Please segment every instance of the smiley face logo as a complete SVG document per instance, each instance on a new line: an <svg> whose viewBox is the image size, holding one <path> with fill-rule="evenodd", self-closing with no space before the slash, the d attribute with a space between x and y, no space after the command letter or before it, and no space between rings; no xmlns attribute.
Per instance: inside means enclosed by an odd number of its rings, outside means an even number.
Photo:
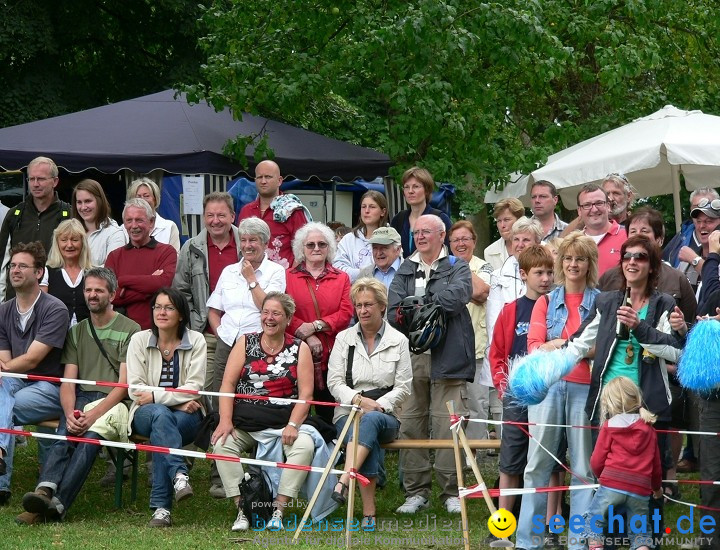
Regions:
<svg viewBox="0 0 720 550"><path fill-rule="evenodd" d="M512 513L502 507L492 514L488 520L488 528L492 535L499 538L509 538L515 531L517 526L515 517Z"/></svg>

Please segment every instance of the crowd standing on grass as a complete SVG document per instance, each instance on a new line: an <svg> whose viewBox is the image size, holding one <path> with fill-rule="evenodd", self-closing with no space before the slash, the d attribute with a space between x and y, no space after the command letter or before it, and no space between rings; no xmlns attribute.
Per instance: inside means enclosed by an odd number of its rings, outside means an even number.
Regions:
<svg viewBox="0 0 720 550"><path fill-rule="evenodd" d="M206 437L218 455L239 456L246 452L301 468L267 473L274 491L268 525L281 530L286 503L311 493L318 480L302 466L323 465L348 416L348 409L282 402L288 398L357 405L361 415L359 435L347 434L344 475L329 481L312 516L320 519L347 501L350 474L356 469L371 481L361 490L364 530L376 525L375 491L386 483L382 444L395 439L450 439L451 416L444 403L454 400L455 414L480 420L531 421L530 440L521 425L494 430L500 438L500 488L592 483L598 475L602 486L599 492L574 491L570 511L601 510L627 485L617 481L619 473L639 479L624 501L640 512L663 506L662 494L679 497L676 486L657 487L656 456L664 478L674 478L683 439L655 432L656 428L716 427L714 398L695 395L682 387L675 370L697 311L720 322L720 200L714 188L699 189L690 195L691 217L662 251L665 235L662 215L648 206L632 209L638 193L623 174L609 174L599 185L587 184L577 192L577 219L563 221L557 213L558 193L552 182L539 180L531 188L531 214L518 199L502 199L492 210L500 238L480 253L476 226L429 206L435 180L427 170L413 166L402 175L403 192L408 208L393 216L382 193L364 193L356 226L341 232L314 221L298 197L280 192L281 167L267 159L255 167L257 199L236 212L229 194L214 191L203 198L203 229L181 246L178 226L157 213L162 191L149 177L136 180L129 187L119 228L100 183L86 178L75 186L70 205L57 198L58 168L49 157L37 157L28 166L29 197L6 215L0 230L4 274L0 279L0 371L147 385L161 390L116 389L6 377L0 378L0 428L58 420L57 434L122 441L137 433L154 445L177 448ZM24 494L19 524L64 521L94 462L98 446L59 440L44 445L36 490ZM442 506L451 515L461 510L453 451L428 448L401 450L400 463L405 500L397 508L398 514L413 514L430 507L434 472ZM556 350L571 356L574 366L564 378L553 381L543 402L523 409L507 393L507 377L517 357ZM150 527L170 527L172 505L193 496L188 467L179 456L154 453ZM526 550L557 545L553 536L533 537L529 530L538 515L547 522L560 504L537 493L518 499L501 496L501 507L521 509L516 545ZM238 485L247 475L240 463L219 461L212 466L210 496L232 502L234 532L250 528ZM11 503L14 436L0 433L0 506ZM699 456L703 477L714 480L707 437L688 439L688 452ZM637 459L620 465L614 451L636 432L644 437ZM172 389L211 390L269 398L204 398ZM585 431L542 424L602 425L598 443ZM713 485L702 490L702 503L717 507L720 489ZM489 437L488 425L472 422L467 429L472 438ZM576 549L599 544L595 536L577 540ZM573 473L557 471L555 456Z"/></svg>

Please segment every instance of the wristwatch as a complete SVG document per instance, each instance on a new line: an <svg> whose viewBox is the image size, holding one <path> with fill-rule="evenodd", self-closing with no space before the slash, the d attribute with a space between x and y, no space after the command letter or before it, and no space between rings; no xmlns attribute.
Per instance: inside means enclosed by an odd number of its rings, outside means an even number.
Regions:
<svg viewBox="0 0 720 550"><path fill-rule="evenodd" d="M298 424L292 421L288 421L287 425L290 426L295 427L293 428L297 429L299 428Z"/></svg>
<svg viewBox="0 0 720 550"><path fill-rule="evenodd" d="M697 257L692 260L691 264L694 268L695 267L698 265L702 258L698 255Z"/></svg>
<svg viewBox="0 0 720 550"><path fill-rule="evenodd" d="M314 322L313 320L313 325L316 332L321 332L323 328L323 325L321 321L317 320L315 320Z"/></svg>
<svg viewBox="0 0 720 550"><path fill-rule="evenodd" d="M255 281L252 282L248 284L249 288L251 291L257 287L258 283Z"/></svg>

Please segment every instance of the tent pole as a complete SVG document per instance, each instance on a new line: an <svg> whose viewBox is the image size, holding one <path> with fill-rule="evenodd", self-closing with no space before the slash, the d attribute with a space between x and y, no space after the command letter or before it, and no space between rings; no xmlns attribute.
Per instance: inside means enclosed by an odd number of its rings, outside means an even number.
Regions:
<svg viewBox="0 0 720 550"><path fill-rule="evenodd" d="M330 222L331 221L336 221L336 196L337 184L335 180L333 180L332 183L332 206L331 210L332 214ZM326 222L327 224L327 219Z"/></svg>
<svg viewBox="0 0 720 550"><path fill-rule="evenodd" d="M682 212L680 200L680 167L677 165L670 165L671 171L673 190L673 201L675 217L675 225L676 233L679 234L681 229L682 219Z"/></svg>

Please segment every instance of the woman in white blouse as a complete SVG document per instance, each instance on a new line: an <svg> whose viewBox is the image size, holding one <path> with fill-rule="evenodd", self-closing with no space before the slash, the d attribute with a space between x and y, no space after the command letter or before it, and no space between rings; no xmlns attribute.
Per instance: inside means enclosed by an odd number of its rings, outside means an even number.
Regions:
<svg viewBox="0 0 720 550"><path fill-rule="evenodd" d="M342 505L346 502L350 471L356 469L371 481L368 485L359 487L363 505L362 529L374 529L376 512L375 499L376 486L385 484L384 453L379 445L396 439L401 424L396 416L397 407L409 396L412 372L407 338L388 324L384 318L388 303L387 291L382 283L372 278L361 278L351 287L351 298L359 321L356 325L339 333L330 357L328 368L328 389L339 403L358 405L362 411L357 448L352 428L348 432L343 443L347 444L345 468L333 494L333 499ZM337 407L334 420L339 435L348 420L349 407Z"/></svg>

